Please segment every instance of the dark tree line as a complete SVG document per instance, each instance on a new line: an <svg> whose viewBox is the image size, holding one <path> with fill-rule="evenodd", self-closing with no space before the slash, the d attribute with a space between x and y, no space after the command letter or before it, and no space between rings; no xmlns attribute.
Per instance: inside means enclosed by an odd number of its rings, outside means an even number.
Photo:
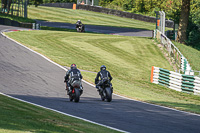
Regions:
<svg viewBox="0 0 200 133"><path fill-rule="evenodd" d="M2 0L2 6L1 4L2 8L2 12L5 13L9 13L11 4L12 2L12 0Z"/></svg>

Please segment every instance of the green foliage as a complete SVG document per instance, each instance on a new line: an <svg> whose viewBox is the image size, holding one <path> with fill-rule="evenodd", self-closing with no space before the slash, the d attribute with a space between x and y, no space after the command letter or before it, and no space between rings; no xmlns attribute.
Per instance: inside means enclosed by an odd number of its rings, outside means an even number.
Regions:
<svg viewBox="0 0 200 133"><path fill-rule="evenodd" d="M110 1L106 0L101 0L100 5L105 7L114 9L118 9L135 13L141 13L148 14L152 16L156 16L155 15L154 11L158 11L162 10L166 12L167 18L171 18L172 19L177 18L177 14L179 14L181 7L181 0L146 0L114 0Z"/></svg>
<svg viewBox="0 0 200 133"><path fill-rule="evenodd" d="M114 0L99 0L99 5L100 5L104 7L112 2Z"/></svg>
<svg viewBox="0 0 200 133"><path fill-rule="evenodd" d="M35 7L36 7L44 2L42 1L44 0L30 0L29 3L29 5L35 5Z"/></svg>
<svg viewBox="0 0 200 133"><path fill-rule="evenodd" d="M192 19L192 21L200 30L200 0L196 1L198 0L193 0L192 2L193 4L191 6L191 14L190 15Z"/></svg>
<svg viewBox="0 0 200 133"><path fill-rule="evenodd" d="M200 28L198 24L195 24L195 22L191 20L190 20L187 32L188 38L186 42L186 44L191 46L199 50L200 50L200 40L199 42L200 36ZM198 22L200 19L200 17L198 21L197 19Z"/></svg>
<svg viewBox="0 0 200 133"><path fill-rule="evenodd" d="M199 11L200 7L200 1L198 0L192 0L190 15L190 19L187 31L188 38L186 42L186 44L195 48L199 50L200 50L200 40L199 42L200 34L200 9Z"/></svg>
<svg viewBox="0 0 200 133"><path fill-rule="evenodd" d="M151 16L156 16L155 11L164 11L166 14L166 19L170 19L174 20L175 23L179 23L180 11L181 13L182 0L111 0L101 0L100 4L105 7L114 9L126 11L134 13L146 15ZM186 41L187 45L189 45L195 48L200 49L200 44L199 40L200 36L200 0L191 0L190 19L187 32L188 38Z"/></svg>

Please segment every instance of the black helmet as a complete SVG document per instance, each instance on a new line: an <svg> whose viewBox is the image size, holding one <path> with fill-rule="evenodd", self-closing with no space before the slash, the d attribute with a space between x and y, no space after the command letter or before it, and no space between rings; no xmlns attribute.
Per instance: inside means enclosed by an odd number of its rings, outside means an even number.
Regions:
<svg viewBox="0 0 200 133"><path fill-rule="evenodd" d="M77 69L76 64L71 64L71 69L76 69L76 67Z"/></svg>
<svg viewBox="0 0 200 133"><path fill-rule="evenodd" d="M103 64L100 68L100 70L106 70L106 66L104 65Z"/></svg>

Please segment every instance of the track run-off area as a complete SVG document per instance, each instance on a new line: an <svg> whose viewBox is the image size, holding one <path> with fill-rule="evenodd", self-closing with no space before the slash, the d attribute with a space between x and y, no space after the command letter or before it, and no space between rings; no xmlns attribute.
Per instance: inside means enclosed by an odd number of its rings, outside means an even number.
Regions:
<svg viewBox="0 0 200 133"><path fill-rule="evenodd" d="M86 82L83 82L84 91L79 103L70 102L65 90L64 77L66 72L65 68L49 60L45 57L0 34L0 92L16 98L36 104L61 112L81 118L117 129L121 131L128 132L144 133L148 132L157 133L178 133L176 132L185 133L198 133L200 130L200 115L189 113L168 108L133 100L113 94L113 102L102 102L94 86ZM3 26L1 24L0 29L2 31L6 29L18 29L17 27Z"/></svg>

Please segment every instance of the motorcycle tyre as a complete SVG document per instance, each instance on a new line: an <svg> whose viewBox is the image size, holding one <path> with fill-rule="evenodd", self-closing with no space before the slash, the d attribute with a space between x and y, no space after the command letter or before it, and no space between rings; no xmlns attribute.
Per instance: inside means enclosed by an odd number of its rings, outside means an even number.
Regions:
<svg viewBox="0 0 200 133"><path fill-rule="evenodd" d="M80 92L78 88L75 88L75 91L74 102L79 102L80 98Z"/></svg>
<svg viewBox="0 0 200 133"><path fill-rule="evenodd" d="M106 89L105 87L106 97L107 102L111 102L112 100L112 92L110 87L107 87Z"/></svg>

